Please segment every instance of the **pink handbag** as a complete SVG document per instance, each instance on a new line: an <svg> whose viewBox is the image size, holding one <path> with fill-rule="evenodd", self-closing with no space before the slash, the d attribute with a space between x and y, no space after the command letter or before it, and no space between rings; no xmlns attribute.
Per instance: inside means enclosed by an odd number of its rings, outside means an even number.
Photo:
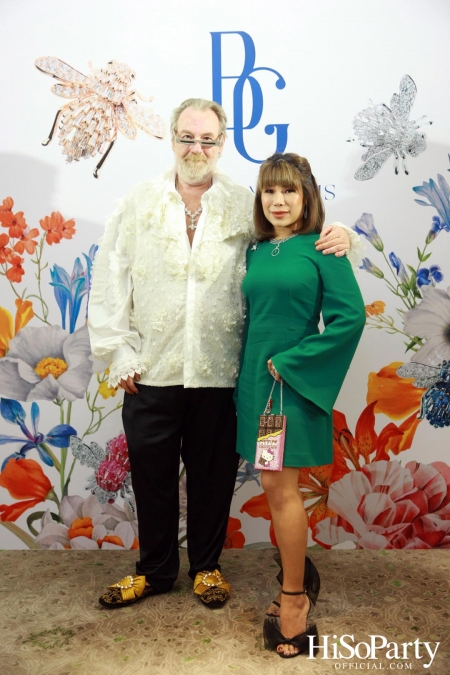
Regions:
<svg viewBox="0 0 450 675"><path fill-rule="evenodd" d="M277 471L281 471L283 467L283 460L287 417L282 414L283 400L283 381L280 382L280 415L271 414L272 404L272 396L276 382L275 378L264 413L260 415L257 441L256 446L255 469Z"/></svg>

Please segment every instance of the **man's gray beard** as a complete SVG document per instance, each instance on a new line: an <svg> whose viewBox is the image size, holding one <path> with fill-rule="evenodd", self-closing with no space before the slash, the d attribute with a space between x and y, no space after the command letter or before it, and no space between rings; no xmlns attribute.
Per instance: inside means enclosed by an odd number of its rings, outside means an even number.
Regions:
<svg viewBox="0 0 450 675"><path fill-rule="evenodd" d="M202 160L192 160L192 158L179 158L176 164L177 173L186 183L191 184L202 183L214 170L216 162L213 160L206 158L206 161Z"/></svg>

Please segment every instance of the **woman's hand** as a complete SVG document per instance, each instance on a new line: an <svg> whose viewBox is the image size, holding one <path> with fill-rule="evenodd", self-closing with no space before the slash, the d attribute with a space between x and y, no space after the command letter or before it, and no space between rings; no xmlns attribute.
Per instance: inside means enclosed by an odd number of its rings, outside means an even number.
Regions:
<svg viewBox="0 0 450 675"><path fill-rule="evenodd" d="M316 250L322 250L325 255L333 253L338 257L342 257L343 255L347 254L351 246L348 231L338 225L332 225L334 224L324 227L319 238L316 242Z"/></svg>
<svg viewBox="0 0 450 675"><path fill-rule="evenodd" d="M277 382L281 382L281 377L275 367L271 359L270 358L267 362L269 373L274 377Z"/></svg>
<svg viewBox="0 0 450 675"><path fill-rule="evenodd" d="M134 382L140 380L140 374L135 372L133 376L128 376L126 380L122 378L119 383L119 385L123 390L129 394L139 394L138 390Z"/></svg>

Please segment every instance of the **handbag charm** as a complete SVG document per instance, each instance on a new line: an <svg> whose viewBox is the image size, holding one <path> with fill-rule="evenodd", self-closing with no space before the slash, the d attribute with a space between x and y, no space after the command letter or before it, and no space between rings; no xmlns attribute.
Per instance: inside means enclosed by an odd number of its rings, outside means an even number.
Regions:
<svg viewBox="0 0 450 675"><path fill-rule="evenodd" d="M280 382L280 415L272 414L272 396L276 382L275 378L264 412L259 418L259 426L256 446L255 469L281 471L283 467L283 459L287 417L282 414L283 400L283 381Z"/></svg>

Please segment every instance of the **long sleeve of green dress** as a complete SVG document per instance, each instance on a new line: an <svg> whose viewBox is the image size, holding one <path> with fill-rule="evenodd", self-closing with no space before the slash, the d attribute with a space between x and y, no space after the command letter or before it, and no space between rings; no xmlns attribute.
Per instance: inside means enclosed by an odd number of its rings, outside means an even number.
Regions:
<svg viewBox="0 0 450 675"><path fill-rule="evenodd" d="M344 258L337 258L331 255L325 256L316 250L316 261L321 283L321 310L324 326L323 332L305 337L295 347L278 353L271 358L282 379L294 390L330 414L348 370L365 324L365 311L360 291L349 262Z"/></svg>
<svg viewBox="0 0 450 675"><path fill-rule="evenodd" d="M315 251L316 234L304 234L281 243L278 254L273 257L274 247L268 240L250 248L247 255L247 274L243 283L247 314L236 397L238 430L237 451L249 461L254 462L259 415L263 413L273 382L267 366L270 358L283 379L283 412L287 417L284 466L303 467L326 464L332 462L332 409L349 367L365 323L365 309L359 288L349 261L344 257L338 258ZM273 394L273 412L279 414L281 403L280 388L278 384ZM319 327L321 314L325 328L321 333Z"/></svg>

